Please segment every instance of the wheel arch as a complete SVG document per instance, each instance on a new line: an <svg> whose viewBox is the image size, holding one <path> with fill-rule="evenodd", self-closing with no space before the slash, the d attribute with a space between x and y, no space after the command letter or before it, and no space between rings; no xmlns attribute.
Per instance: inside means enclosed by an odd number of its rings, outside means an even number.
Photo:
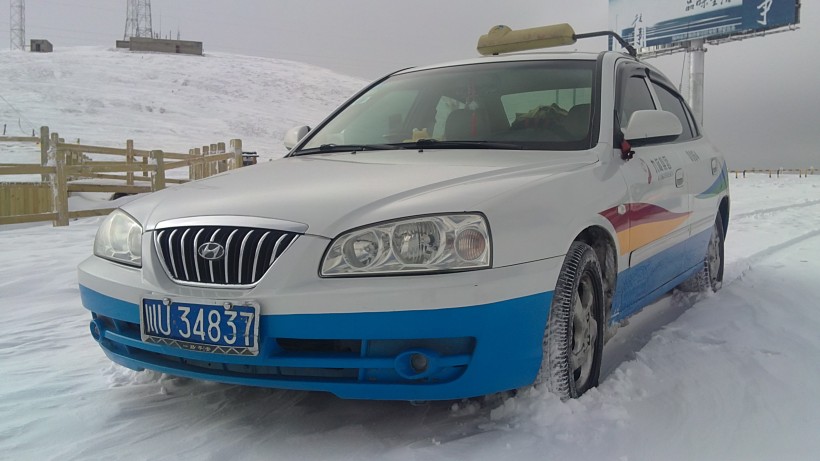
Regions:
<svg viewBox="0 0 820 461"><path fill-rule="evenodd" d="M718 212L722 219L723 227L723 231L724 239L727 234L729 221L730 205L730 200L728 196L724 196L721 201L719 205Z"/></svg>
<svg viewBox="0 0 820 461"><path fill-rule="evenodd" d="M604 321L606 326L610 317L612 304L616 287L618 268L617 248L614 238L608 230L601 226L593 225L583 230L575 237L574 241L579 241L587 244L594 250L601 266L602 274L602 278L604 282L604 300L605 304Z"/></svg>

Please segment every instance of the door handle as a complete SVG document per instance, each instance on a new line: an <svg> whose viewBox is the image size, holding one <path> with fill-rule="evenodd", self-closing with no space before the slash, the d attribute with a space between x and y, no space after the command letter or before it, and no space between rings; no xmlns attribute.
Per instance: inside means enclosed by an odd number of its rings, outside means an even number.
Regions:
<svg viewBox="0 0 820 461"><path fill-rule="evenodd" d="M675 175L675 184L677 188L683 187L684 183L684 169L680 168L676 170Z"/></svg>

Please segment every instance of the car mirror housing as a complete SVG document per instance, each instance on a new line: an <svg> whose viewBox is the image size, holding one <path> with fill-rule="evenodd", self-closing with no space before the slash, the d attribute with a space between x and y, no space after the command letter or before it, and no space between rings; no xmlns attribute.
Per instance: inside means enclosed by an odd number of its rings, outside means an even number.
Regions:
<svg viewBox="0 0 820 461"><path fill-rule="evenodd" d="M683 132L683 128L677 116L670 112L659 110L638 110L633 113L624 132L624 139L635 145L644 144L650 142L662 142L675 139Z"/></svg>
<svg viewBox="0 0 820 461"><path fill-rule="evenodd" d="M310 130L310 127L304 125L300 126L297 126L290 129L285 133L283 142L285 147L289 150L293 148L296 144L308 134Z"/></svg>

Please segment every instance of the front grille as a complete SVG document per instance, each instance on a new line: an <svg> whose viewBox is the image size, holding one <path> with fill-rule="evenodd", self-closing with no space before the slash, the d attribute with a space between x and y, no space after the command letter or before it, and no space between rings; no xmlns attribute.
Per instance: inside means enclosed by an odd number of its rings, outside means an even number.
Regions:
<svg viewBox="0 0 820 461"><path fill-rule="evenodd" d="M295 241L299 234L269 229L229 226L186 226L180 227L165 228L156 232L155 245L169 276L178 282L212 285L233 286L252 285L259 281L268 269L285 250ZM224 255L216 259L209 260L200 255L199 248L207 243L217 243L224 249ZM216 254L212 244L211 258Z"/></svg>

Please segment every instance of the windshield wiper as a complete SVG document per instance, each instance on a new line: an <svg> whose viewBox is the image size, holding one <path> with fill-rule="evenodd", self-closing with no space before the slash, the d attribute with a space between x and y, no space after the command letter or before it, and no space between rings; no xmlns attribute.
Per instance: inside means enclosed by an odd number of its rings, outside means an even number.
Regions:
<svg viewBox="0 0 820 461"><path fill-rule="evenodd" d="M296 156L320 153L354 152L361 151L395 150L404 149L417 148L422 152L424 148L437 149L487 149L520 150L525 149L521 144L479 140L475 141L464 141L454 140L450 141L438 140L430 138L424 138L413 142L409 142L389 144L323 144L316 148L304 149L295 153Z"/></svg>
<svg viewBox="0 0 820 461"><path fill-rule="evenodd" d="M426 138L420 139L413 144L420 149L426 148L445 149L491 149L520 150L524 147L519 144L488 141L462 141L458 140L446 141Z"/></svg>
<svg viewBox="0 0 820 461"><path fill-rule="evenodd" d="M397 144L323 144L316 148L303 149L294 155L310 154L313 153L327 153L346 152L367 151L404 149L407 147Z"/></svg>

